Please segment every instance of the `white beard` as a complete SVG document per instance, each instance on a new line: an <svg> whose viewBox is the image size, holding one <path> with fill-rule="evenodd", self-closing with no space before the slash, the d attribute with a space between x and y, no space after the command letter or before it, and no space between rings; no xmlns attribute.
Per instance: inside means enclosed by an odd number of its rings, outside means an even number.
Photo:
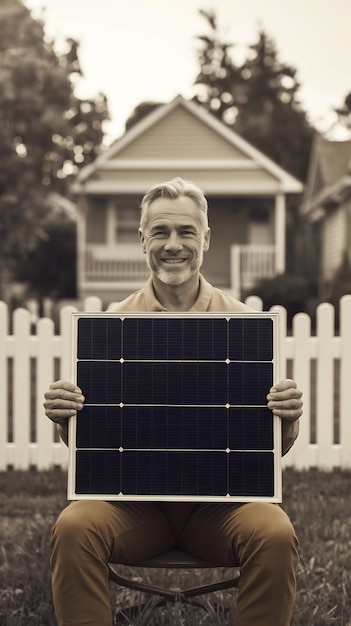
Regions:
<svg viewBox="0 0 351 626"><path fill-rule="evenodd" d="M167 270L161 269L156 272L155 273L160 280L164 283L168 285L179 285L187 281L191 278L192 274L191 270L192 269L188 268L179 273L169 272Z"/></svg>
<svg viewBox="0 0 351 626"><path fill-rule="evenodd" d="M151 272L153 272L159 279L162 283L169 285L179 285L188 281L198 270L201 267L203 259L203 255L202 253L199 259L198 258L198 263L189 265L183 270L179 272L168 271L161 267L157 266L156 268L152 267L152 263L150 263L150 257L148 253L146 255L146 262Z"/></svg>

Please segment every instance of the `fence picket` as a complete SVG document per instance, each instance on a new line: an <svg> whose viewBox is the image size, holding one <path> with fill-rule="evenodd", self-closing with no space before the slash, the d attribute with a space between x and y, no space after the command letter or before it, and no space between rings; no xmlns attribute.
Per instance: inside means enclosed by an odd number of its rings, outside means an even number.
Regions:
<svg viewBox="0 0 351 626"><path fill-rule="evenodd" d="M334 466L351 467L351 383L351 295L345 295L340 301L340 336L334 335L334 308L328 303L320 304L317 310L317 331L315 336L311 336L311 319L306 313L299 313L293 318L292 335L287 335L287 314L285 308L278 306L272 308L280 312L281 378L291 374L304 393L304 415L301 421L299 438L283 461L283 466L293 466L300 469L316 466L331 470ZM32 465L42 470L56 464L66 468L68 456L67 448L56 439L53 425L45 418L43 406L44 394L56 375L55 360L60 363L60 379L71 379L71 312L77 309L71 306L62 307L60 314L60 335L54 335L54 323L48 318L41 318L37 324L36 334L31 334L31 315L26 309L17 309L13 315L13 334L9 334L8 306L0 301L0 388L6 392L0 393L0 470L4 470L9 465L19 469L26 469ZM89 297L84 303L84 310L94 312L103 310L101 300L96 297ZM255 310L262 310L262 300L252 295L246 302Z"/></svg>
<svg viewBox="0 0 351 626"><path fill-rule="evenodd" d="M321 464L329 468L338 465L338 453L337 446L334 446L333 437L334 422L333 418L334 414L334 363L336 355L334 350L337 346L334 336L334 309L332 305L328 303L322 303L317 310L317 343L318 349L317 368L316 391L316 412L317 420L316 425L317 447L317 465Z"/></svg>
<svg viewBox="0 0 351 626"><path fill-rule="evenodd" d="M0 301L0 471L6 468L6 460L8 436L8 368L7 368L9 348L8 348L10 340L8 333L8 309L6 304Z"/></svg>
<svg viewBox="0 0 351 626"><path fill-rule="evenodd" d="M340 459L341 466L351 466L351 450L351 295L346 295L341 298L340 306L340 388L342 392L340 395L340 440L341 444Z"/></svg>
<svg viewBox="0 0 351 626"><path fill-rule="evenodd" d="M311 340L315 343L315 338L311 338L311 320L308 315L304 313L300 313L295 316L293 322L293 342L291 342L294 351L291 356L293 361L293 377L296 381L299 388L302 390L304 398L304 418L300 420L300 431L296 446L298 443L298 448L293 450L294 454L294 465L299 468L307 467L316 465L316 449L311 443L311 423L310 419L311 411L311 396L309 392L311 373L311 356L309 348L312 347Z"/></svg>
<svg viewBox="0 0 351 626"><path fill-rule="evenodd" d="M84 311L89 312L100 312L102 309L102 302L100 298L96 296L90 296L85 299L84 306Z"/></svg>
<svg viewBox="0 0 351 626"><path fill-rule="evenodd" d="M54 331L54 324L52 320L47 318L41 318L38 324L38 335L36 367L37 383L36 406L36 413L35 417L36 421L37 437L36 445L32 445L33 452L31 462L39 469L49 467L52 463L54 440L54 426L49 420L44 418L43 406L44 394L54 379L55 338Z"/></svg>
<svg viewBox="0 0 351 626"><path fill-rule="evenodd" d="M61 342L62 342L61 363L60 378L63 380L70 380L72 376L71 367L71 363L72 355L70 345L70 341L72 324L71 313L77 309L69 305L62 308L60 316Z"/></svg>
<svg viewBox="0 0 351 626"><path fill-rule="evenodd" d="M30 326L30 314L28 310L21 308L14 311L14 335L13 356L14 360L13 367L13 386L12 390L13 404L13 441L10 449L12 453L11 457L10 464L19 469L26 469L30 464L30 372L30 364L32 336Z"/></svg>

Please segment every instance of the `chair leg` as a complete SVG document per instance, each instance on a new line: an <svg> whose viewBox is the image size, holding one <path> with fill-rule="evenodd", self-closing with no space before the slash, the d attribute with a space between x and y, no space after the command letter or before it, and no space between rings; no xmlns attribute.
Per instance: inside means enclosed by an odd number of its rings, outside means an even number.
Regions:
<svg viewBox="0 0 351 626"><path fill-rule="evenodd" d="M182 591L183 598L189 599L201 595L205 594L237 587L239 581L240 575L238 574L233 578L215 583L210 583L206 585L201 585L197 587L188 589Z"/></svg>
<svg viewBox="0 0 351 626"><path fill-rule="evenodd" d="M128 589L152 596L147 600L133 598L134 602L127 608L120 608L115 612L116 619L124 621L117 621L116 624L127 624L131 626L134 619L138 625L145 624L152 624L153 610L168 606L170 611L175 611L171 607L179 606L178 611L183 612L186 605L195 609L202 609L209 615L212 620L211 624L220 624L224 623L220 619L220 605L218 605L216 611L211 600L204 597L207 594L237 587L240 579L240 570L235 568L235 574L232 578L188 588L167 588L120 574L115 568L110 569L110 579L124 590ZM171 624L177 624L172 619Z"/></svg>
<svg viewBox="0 0 351 626"><path fill-rule="evenodd" d="M222 624L219 607L215 608L212 601L203 596L207 594L223 590L237 588L240 575L239 574L232 578L222 581L185 589L167 589L141 581L128 578L114 572L113 581L123 588L151 595L150 599L143 602L138 600L131 606L119 610L115 614L117 620L116 624L127 624L131 626L135 619L137 624L151 624L150 616L153 611L164 607L168 607L170 611L174 611L175 605L180 605L203 610L210 616L213 625L218 624Z"/></svg>
<svg viewBox="0 0 351 626"><path fill-rule="evenodd" d="M221 605L212 604L211 601L200 597L195 599L171 602L164 598L158 598L154 597L143 603L136 604L127 608L121 609L115 612L115 617L114 626L134 626L134 624L140 626L159 626L159 615L154 611L158 609L167 609L167 614L163 616L167 618L167 622L161 622L174 626L184 622L184 618L190 619L189 609L195 611L202 610L210 617L211 621L205 623L214 626L223 626L223 620L231 619L232 611L225 611ZM195 623L202 623L203 618L199 618L200 621Z"/></svg>
<svg viewBox="0 0 351 626"><path fill-rule="evenodd" d="M240 577L239 573L232 578L226 580L190 588L182 590L167 589L141 581L125 577L115 572L111 576L112 580L121 586L153 595L159 595L170 601L180 601L213 592L237 587Z"/></svg>

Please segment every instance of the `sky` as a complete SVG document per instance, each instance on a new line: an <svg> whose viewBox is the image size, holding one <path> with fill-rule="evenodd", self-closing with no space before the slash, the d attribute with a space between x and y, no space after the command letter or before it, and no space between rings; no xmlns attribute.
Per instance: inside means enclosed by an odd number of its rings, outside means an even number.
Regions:
<svg viewBox="0 0 351 626"><path fill-rule="evenodd" d="M345 97L351 90L351 49L349 44L351 16L351 0L99 0L23 0L34 16L44 19L46 35L57 42L58 51L63 50L66 38L73 38L79 41L79 57L84 76L77 85L76 94L83 99L102 92L107 96L111 119L106 128L108 143L123 134L125 122L135 107L142 101L168 102L179 94L191 98L194 94L193 84L199 68L196 53L199 44L196 40L197 35L209 33L206 22L199 14L199 9L215 9L223 40L235 43L234 54L244 59L247 46L256 42L259 29L263 29L275 41L279 61L295 67L300 84L299 97L310 120L320 131L327 132L333 127L332 138L343 139L348 137L335 126L336 116L333 109L342 105Z"/></svg>

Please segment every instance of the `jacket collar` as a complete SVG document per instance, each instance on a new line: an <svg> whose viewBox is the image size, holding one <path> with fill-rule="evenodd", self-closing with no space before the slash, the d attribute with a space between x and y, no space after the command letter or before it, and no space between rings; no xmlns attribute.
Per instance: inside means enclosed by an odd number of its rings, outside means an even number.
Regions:
<svg viewBox="0 0 351 626"><path fill-rule="evenodd" d="M194 312L203 312L208 310L211 300L213 288L200 273L200 287L198 296L196 301L191 309ZM152 312L160 312L167 310L160 304L155 295L152 278L150 277L143 289L145 300L146 310Z"/></svg>

